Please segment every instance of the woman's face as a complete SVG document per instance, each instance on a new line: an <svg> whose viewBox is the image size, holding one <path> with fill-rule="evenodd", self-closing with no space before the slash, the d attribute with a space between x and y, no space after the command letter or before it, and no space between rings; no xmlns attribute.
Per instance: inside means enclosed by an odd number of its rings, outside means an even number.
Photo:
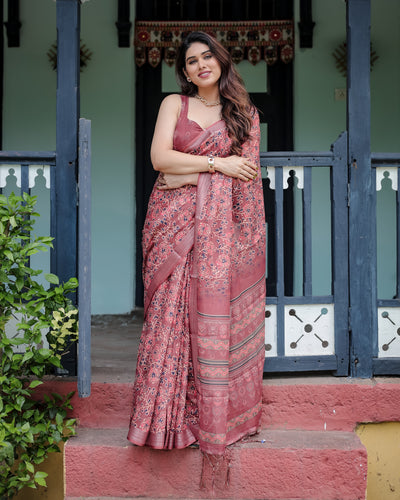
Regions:
<svg viewBox="0 0 400 500"><path fill-rule="evenodd" d="M205 88L217 85L221 75L221 68L219 62L206 44L199 42L193 42L187 50L185 58L185 67L184 72L186 77L190 78L194 85L195 85L199 88Z"/></svg>

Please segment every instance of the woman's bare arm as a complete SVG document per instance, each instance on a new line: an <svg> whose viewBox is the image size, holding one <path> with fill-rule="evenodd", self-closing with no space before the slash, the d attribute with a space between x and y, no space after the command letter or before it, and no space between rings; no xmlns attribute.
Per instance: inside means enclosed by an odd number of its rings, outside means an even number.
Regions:
<svg viewBox="0 0 400 500"><path fill-rule="evenodd" d="M179 95L173 94L166 97L161 104L156 124L151 147L151 158L154 169L165 174L196 174L208 171L208 160L207 156L202 156L189 154L176 151L173 148L173 137L180 110L181 102ZM244 157L234 156L224 158L215 157L215 169L225 175L243 180L251 180L257 173L257 166Z"/></svg>

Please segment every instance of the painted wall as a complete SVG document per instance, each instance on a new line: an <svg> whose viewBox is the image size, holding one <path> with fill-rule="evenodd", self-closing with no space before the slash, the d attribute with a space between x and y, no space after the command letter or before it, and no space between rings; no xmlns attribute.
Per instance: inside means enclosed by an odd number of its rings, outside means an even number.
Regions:
<svg viewBox="0 0 400 500"><path fill-rule="evenodd" d="M398 466L400 458L400 449L398 445L400 438L400 422L385 422L376 424L362 424L356 429L356 433L367 450L368 456L367 493L366 500L398 500L400 497L400 477L398 471Z"/></svg>
<svg viewBox="0 0 400 500"><path fill-rule="evenodd" d="M92 53L91 59L81 75L81 116L92 120L93 232L92 242L93 262L92 304L94 314L114 314L131 312L135 302L134 292L135 272L134 136L135 72L133 48L117 48L116 6L108 0L91 0L81 6L82 41ZM46 54L56 39L55 19L56 3L52 0L21 0L21 48L5 48L4 145L4 149L55 149L56 74L51 68ZM345 38L345 2L341 0L319 0L312 5L315 24L313 49L299 49L297 35L294 68L294 141L296 150L327 150L346 125L346 102L335 100L335 89L345 89L346 81L336 68L332 53ZM372 148L376 151L400 151L399 121L400 111L400 91L397 84L400 74L396 51L400 42L400 34L397 28L400 20L400 3L396 0L372 0L372 41L379 58L375 64L371 77L372 113ZM318 169L313 176L313 277L314 294L325 294L330 292L330 251L329 174L328 169ZM394 194L388 180L378 196L378 243L379 253L378 272L379 294L381 298L393 296L394 286L395 239L394 224ZM301 293L301 275L302 271L300 190L296 190L296 226L295 293ZM48 193L40 176L33 193L40 195L40 209L42 216L37 228L39 234L49 233L48 212ZM249 86L262 80L251 69L246 67L242 69ZM37 258L33 265L47 269L49 260L48 256ZM299 19L299 4L295 1L295 24ZM131 0L131 18L134 19L134 0ZM10 179L10 186L15 185L15 179Z"/></svg>
<svg viewBox="0 0 400 500"><path fill-rule="evenodd" d="M116 27L117 5L109 0L97 0L84 3L81 8L81 40L92 55L87 67L81 74L81 116L92 120L92 254L93 258L92 305L94 314L129 313L134 307L134 257L135 242L134 219L134 103L135 81L133 48L118 48ZM55 150L56 76L49 63L47 53L56 39L56 3L52 0L20 0L21 46L17 48L5 48L4 137L3 150ZM41 217L37 224L37 233L49 234L48 193L39 178L33 193L39 195ZM32 261L32 265L48 270L49 256ZM135 0L131 0L131 18L134 19ZM15 190L15 179L10 178L10 188Z"/></svg>

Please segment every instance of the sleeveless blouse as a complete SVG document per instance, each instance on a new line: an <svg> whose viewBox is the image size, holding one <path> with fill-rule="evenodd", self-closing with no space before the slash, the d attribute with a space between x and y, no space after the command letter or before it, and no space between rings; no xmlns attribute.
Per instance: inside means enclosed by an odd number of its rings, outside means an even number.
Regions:
<svg viewBox="0 0 400 500"><path fill-rule="evenodd" d="M204 129L196 122L188 118L188 113L189 97L185 95L181 95L181 110L176 125L173 137L173 149L181 152L185 152L188 145L190 144L198 137L199 133L206 131L214 125L224 120L219 120L210 126Z"/></svg>

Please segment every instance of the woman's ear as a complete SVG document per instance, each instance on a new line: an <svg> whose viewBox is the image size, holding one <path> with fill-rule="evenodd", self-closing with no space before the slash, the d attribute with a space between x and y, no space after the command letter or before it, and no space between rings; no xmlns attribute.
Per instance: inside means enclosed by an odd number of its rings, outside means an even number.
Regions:
<svg viewBox="0 0 400 500"><path fill-rule="evenodd" d="M188 74L185 68L182 69L184 70L182 70L186 78L188 77Z"/></svg>

